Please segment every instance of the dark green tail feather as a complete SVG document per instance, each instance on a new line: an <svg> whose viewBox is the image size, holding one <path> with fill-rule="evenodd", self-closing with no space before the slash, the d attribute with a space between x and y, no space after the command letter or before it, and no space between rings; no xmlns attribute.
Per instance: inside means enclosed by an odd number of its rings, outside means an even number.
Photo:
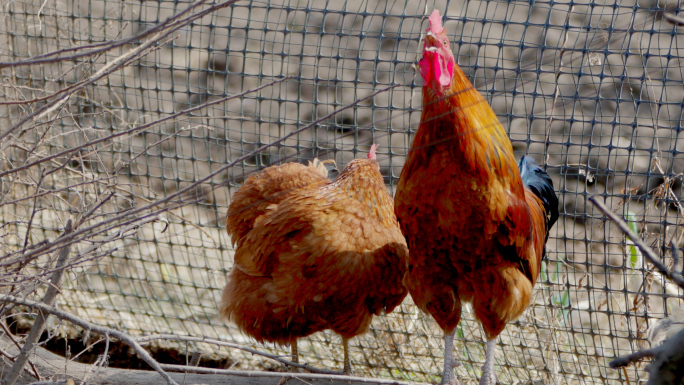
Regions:
<svg viewBox="0 0 684 385"><path fill-rule="evenodd" d="M519 168L523 184L529 188L532 192L542 200L547 216L547 239L548 233L559 217L559 212L558 208L559 202L558 198L554 190L553 183L548 174L536 163L532 157L524 156L519 160Z"/></svg>

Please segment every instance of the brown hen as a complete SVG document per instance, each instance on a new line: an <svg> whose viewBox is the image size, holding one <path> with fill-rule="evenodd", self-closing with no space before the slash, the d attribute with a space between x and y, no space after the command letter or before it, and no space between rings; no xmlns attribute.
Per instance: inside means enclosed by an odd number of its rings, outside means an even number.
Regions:
<svg viewBox="0 0 684 385"><path fill-rule="evenodd" d="M342 336L344 345L344 373L350 373L351 368L347 340L367 331L373 316L384 310L388 313L401 303L408 292L401 282L407 269L408 251L393 210L393 201L384 184L373 145L367 159L356 159L349 163L332 183L319 171L299 165L273 166L248 179L235 195L228 209L228 231L236 245L235 264L223 293L220 315L236 323L240 330L261 342L265 341L291 346L296 359L297 339L322 330L331 329Z"/></svg>

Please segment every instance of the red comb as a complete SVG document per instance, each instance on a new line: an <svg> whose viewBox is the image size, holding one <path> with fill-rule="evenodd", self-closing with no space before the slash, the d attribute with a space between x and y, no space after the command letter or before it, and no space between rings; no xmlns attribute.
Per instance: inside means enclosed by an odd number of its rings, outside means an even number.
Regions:
<svg viewBox="0 0 684 385"><path fill-rule="evenodd" d="M436 34L441 33L443 29L442 24L442 19L438 10L436 8L429 17L429 21L430 25L428 29L430 31Z"/></svg>
<svg viewBox="0 0 684 385"><path fill-rule="evenodd" d="M376 157L376 149L380 146L377 144L373 144L371 147L369 152L367 156L368 159L377 160Z"/></svg>

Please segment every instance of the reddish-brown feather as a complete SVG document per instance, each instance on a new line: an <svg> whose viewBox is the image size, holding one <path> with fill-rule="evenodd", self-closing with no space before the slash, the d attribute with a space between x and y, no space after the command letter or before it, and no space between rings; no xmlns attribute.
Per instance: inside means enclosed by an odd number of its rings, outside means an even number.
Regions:
<svg viewBox="0 0 684 385"><path fill-rule="evenodd" d="M331 329L347 339L368 330L372 317L384 309L389 312L399 305L407 293L402 281L407 268L408 251L393 210L393 201L386 188L376 159L356 159L349 164L334 182L321 180L308 174L295 173L279 182L301 187L282 193L278 186L273 188L280 198L276 199L251 184L272 182L271 175L282 175L270 168L258 176L249 179L236 195L229 209L229 214L241 210L241 221L245 226L229 226L232 235L238 236L235 265L224 290L220 311L221 315L235 322L241 330L258 340L287 345L296 339L324 329ZM292 178L302 178L295 184ZM261 203L265 198L269 203Z"/></svg>
<svg viewBox="0 0 684 385"><path fill-rule="evenodd" d="M251 175L234 195L229 208L226 222L228 231L234 245L239 244L253 227L255 220L265 213L268 206L280 203L287 195L296 190L314 184L323 184L331 182L327 176L328 172L320 161L316 158L313 163L308 166L297 163L288 163L278 166L271 166L256 174Z"/></svg>

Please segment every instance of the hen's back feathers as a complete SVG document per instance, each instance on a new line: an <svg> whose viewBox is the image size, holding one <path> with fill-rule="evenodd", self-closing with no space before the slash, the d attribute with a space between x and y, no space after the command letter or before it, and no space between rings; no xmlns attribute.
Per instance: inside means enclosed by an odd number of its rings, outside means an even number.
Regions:
<svg viewBox="0 0 684 385"><path fill-rule="evenodd" d="M289 163L268 167L261 172L250 176L243 185L234 195L228 209L226 224L228 233L231 237L234 246L239 244L253 227L256 220L266 212L266 208L270 205L279 203L295 190L315 184L323 184L331 182L328 175L336 170L334 160L321 161L315 159L306 166L298 163Z"/></svg>

